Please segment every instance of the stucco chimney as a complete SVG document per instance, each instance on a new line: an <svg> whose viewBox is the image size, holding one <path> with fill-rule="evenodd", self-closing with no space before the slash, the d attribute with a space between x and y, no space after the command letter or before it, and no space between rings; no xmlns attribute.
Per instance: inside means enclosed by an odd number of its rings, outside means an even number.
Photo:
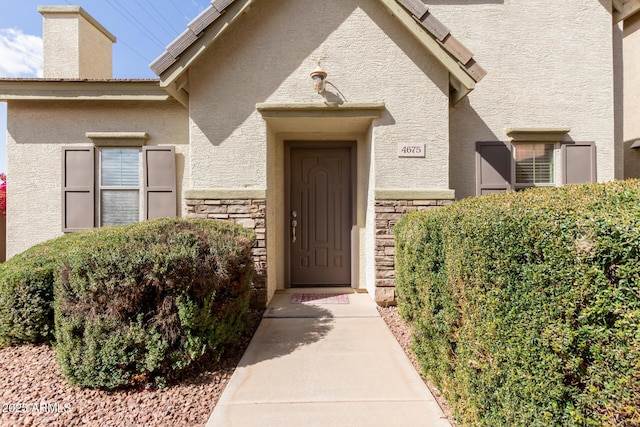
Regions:
<svg viewBox="0 0 640 427"><path fill-rule="evenodd" d="M112 45L117 39L84 10L78 6L39 6L38 11L44 16L43 29L44 57L44 65L43 74L44 78L63 79L112 79Z"/></svg>

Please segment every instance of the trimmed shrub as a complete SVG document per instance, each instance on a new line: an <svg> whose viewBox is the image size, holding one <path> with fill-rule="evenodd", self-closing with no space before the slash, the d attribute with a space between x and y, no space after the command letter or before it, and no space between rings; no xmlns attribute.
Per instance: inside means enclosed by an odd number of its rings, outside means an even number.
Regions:
<svg viewBox="0 0 640 427"><path fill-rule="evenodd" d="M236 343L246 324L253 268L251 253L254 237L252 232L237 225L211 220L160 219L122 227L111 227L102 229L77 244L63 262L59 281L55 287L55 310L56 348L62 373L71 383L90 387L113 388L125 386L156 384L160 386L205 354L217 358L228 345Z"/></svg>
<svg viewBox="0 0 640 427"><path fill-rule="evenodd" d="M426 375L442 390L463 426L565 426L640 425L640 181L627 181L508 193L464 200L438 210L409 214L396 225L396 266L400 313L416 327L414 347Z"/></svg>
<svg viewBox="0 0 640 427"><path fill-rule="evenodd" d="M9 345L49 342L53 337L54 326L53 311L53 285L59 270L61 260L70 248L88 233L75 233L36 245L24 252L13 257L6 262L0 265L0 349Z"/></svg>

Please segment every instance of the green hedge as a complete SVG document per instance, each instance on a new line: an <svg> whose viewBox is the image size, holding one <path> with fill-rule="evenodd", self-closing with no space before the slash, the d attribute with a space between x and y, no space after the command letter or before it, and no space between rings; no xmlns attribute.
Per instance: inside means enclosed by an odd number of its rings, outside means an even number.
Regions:
<svg viewBox="0 0 640 427"><path fill-rule="evenodd" d="M85 237L87 233L75 233L37 245L20 254L13 257L6 262L0 265L0 348L16 344L49 342L53 337L53 284L59 271L61 260L70 248L77 242Z"/></svg>
<svg viewBox="0 0 640 427"><path fill-rule="evenodd" d="M237 225L211 220L196 220L162 219L121 227L105 228L76 244L63 262L59 280L55 288L55 314L56 348L62 372L71 383L92 387L111 388L156 382L160 386L203 355L218 357L227 345L236 343L246 324L253 267L251 251L255 239L252 232Z"/></svg>
<svg viewBox="0 0 640 427"><path fill-rule="evenodd" d="M409 214L396 225L396 271L400 313L416 327L414 347L426 375L442 390L463 426L565 426L640 425L640 181L627 181L500 194L465 200L438 210Z"/></svg>

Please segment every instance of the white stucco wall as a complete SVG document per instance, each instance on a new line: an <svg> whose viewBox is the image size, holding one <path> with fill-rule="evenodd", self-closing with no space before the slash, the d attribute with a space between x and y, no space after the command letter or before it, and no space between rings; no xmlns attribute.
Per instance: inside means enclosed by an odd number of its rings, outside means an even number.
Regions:
<svg viewBox="0 0 640 427"><path fill-rule="evenodd" d="M86 137L86 132L146 132L150 135L146 145L176 145L177 189L179 201L183 200L182 193L189 168L188 133L188 112L176 102L132 103L63 102L8 102L8 137L7 146L8 168L7 175L11 177L7 192L9 202L7 208L7 256L11 257L35 244L61 235L61 147L72 145L91 145L92 141ZM186 208L181 206L179 211L184 212Z"/></svg>
<svg viewBox="0 0 640 427"><path fill-rule="evenodd" d="M612 30L611 14L599 0L583 0L559 1L555 0L513 1L494 0L479 2L428 2L430 10L475 54L475 59L489 72L467 99L451 111L451 184L459 198L475 195L475 167L474 158L476 141L508 140L505 129L519 127L569 127L571 131L569 135L574 141L595 141L597 148L597 175L599 181L606 181L622 175L621 141L614 147L614 92Z"/></svg>
<svg viewBox="0 0 640 427"><path fill-rule="evenodd" d="M194 188L265 188L267 176L265 159L266 141L266 124L256 109L256 103L319 103L341 99L350 102L385 102L386 110L381 118L375 121L371 142L375 147L375 186L382 188L448 189L448 74L376 0L361 1L349 0L332 3L330 8L324 3L311 0L259 1L209 49L203 59L190 69L190 93L192 156L192 181ZM424 159L397 159L398 142L418 142L427 144L428 157ZM315 68L318 58L329 75L326 97L314 93L309 73Z"/></svg>
<svg viewBox="0 0 640 427"><path fill-rule="evenodd" d="M640 139L640 102L637 97L640 93L640 61L640 12L632 17L627 19L624 24L624 75L623 79L624 89L624 132L625 150L624 154L625 170L625 178L640 178L640 148L632 149L629 148L633 143Z"/></svg>

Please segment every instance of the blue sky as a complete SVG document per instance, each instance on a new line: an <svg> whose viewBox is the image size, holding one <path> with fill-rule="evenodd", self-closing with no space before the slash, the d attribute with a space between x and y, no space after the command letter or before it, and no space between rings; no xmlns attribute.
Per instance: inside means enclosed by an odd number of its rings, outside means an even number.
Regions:
<svg viewBox="0 0 640 427"><path fill-rule="evenodd" d="M40 77L42 68L42 16L37 12L38 5L77 5L82 7L116 37L117 41L113 46L113 78L156 78L155 74L149 69L148 64L161 54L166 46L185 29L188 23L210 4L210 0L20 0L2 0L0 19L0 77L17 78ZM6 104L0 101L0 172L6 172Z"/></svg>

